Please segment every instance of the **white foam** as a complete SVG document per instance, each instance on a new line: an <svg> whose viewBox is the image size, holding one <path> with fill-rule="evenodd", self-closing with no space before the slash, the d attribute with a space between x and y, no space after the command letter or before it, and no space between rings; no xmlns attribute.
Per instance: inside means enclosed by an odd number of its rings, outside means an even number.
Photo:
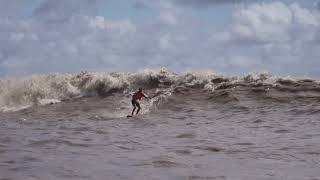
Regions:
<svg viewBox="0 0 320 180"><path fill-rule="evenodd" d="M129 93L135 91L139 86L145 89L164 88L166 92L149 103L148 107L156 106L157 102L163 101L171 93L173 88L178 86L196 88L203 88L208 91L213 91L219 87L226 85L242 83L251 84L267 84L275 86L280 86L277 80L282 79L267 72L252 73L244 77L223 77L223 76L211 71L188 72L180 75L162 68L157 70L148 69L135 73L126 73L120 72L114 73L92 72L82 72L78 74L62 74L40 75L36 75L28 77L18 78L9 78L0 80L0 110L5 111L13 109L20 109L20 107L29 107L35 105L44 105L61 102L63 100L77 98L85 96L95 96L100 95L104 96L114 92L125 93ZM297 79L289 77L283 78L289 81L296 82Z"/></svg>
<svg viewBox="0 0 320 180"><path fill-rule="evenodd" d="M54 104L62 102L61 101L57 99L41 99L37 102L39 102L39 105L43 105Z"/></svg>

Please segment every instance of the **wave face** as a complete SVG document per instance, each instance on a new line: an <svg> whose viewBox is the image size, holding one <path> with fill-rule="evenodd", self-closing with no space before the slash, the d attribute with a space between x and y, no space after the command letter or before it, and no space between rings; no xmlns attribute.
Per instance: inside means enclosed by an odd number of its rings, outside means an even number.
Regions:
<svg viewBox="0 0 320 180"><path fill-rule="evenodd" d="M320 91L320 81L311 79L301 79L277 77L267 73L260 73L252 74L242 77L226 77L210 72L191 72L180 75L163 69L161 70L146 70L136 73L125 73L121 72L111 73L89 72L82 72L78 74L63 74L41 75L22 78L9 78L0 80L0 111L15 111L36 106L58 103L62 101L71 101L79 98L88 97L106 97L116 93L123 94L127 96L135 91L139 86L153 94L154 101L158 101L166 96L170 95L174 92L184 91L186 89L201 90L211 93L210 98L214 98L217 101L240 100L233 96L239 93L243 95L250 96L267 101L271 100L277 102L288 101L305 98L308 99L317 99Z"/></svg>

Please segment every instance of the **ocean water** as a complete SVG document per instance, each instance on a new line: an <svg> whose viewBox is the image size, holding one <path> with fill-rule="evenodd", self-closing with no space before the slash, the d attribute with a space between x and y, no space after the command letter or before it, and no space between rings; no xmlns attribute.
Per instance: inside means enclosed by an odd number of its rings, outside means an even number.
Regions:
<svg viewBox="0 0 320 180"><path fill-rule="evenodd" d="M84 72L77 74L62 74L42 75L20 78L8 78L0 80L0 180L27 180L73 180L83 179L106 180L258 180L320 180L320 81L315 79L301 79L286 77L279 77L266 73L251 74L243 77L228 77L207 72L192 72L180 74L164 70L146 70L138 73L104 73ZM139 86L153 99L141 101L142 110L140 115L130 118L125 118L131 111L131 95Z"/></svg>

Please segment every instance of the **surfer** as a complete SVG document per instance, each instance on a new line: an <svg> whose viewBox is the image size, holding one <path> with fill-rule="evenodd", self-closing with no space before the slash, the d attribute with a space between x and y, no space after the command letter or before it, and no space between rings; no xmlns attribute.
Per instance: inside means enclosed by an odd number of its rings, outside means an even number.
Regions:
<svg viewBox="0 0 320 180"><path fill-rule="evenodd" d="M133 109L131 114L132 114L133 117L136 107L138 107L136 114L138 114L141 108L139 103L138 100L140 100L144 97L148 99L151 99L145 95L142 90L142 88L138 88L140 89L136 92L134 94L132 97L132 101L131 101L134 108Z"/></svg>

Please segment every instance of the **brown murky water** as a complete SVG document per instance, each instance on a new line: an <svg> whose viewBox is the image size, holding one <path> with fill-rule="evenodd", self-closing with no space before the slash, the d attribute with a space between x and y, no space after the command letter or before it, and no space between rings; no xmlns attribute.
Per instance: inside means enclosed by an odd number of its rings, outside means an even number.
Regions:
<svg viewBox="0 0 320 180"><path fill-rule="evenodd" d="M35 107L16 112L0 113L0 179L44 179L48 180L55 179L92 179L165 180L265 180L285 179L296 180L313 180L320 179L320 93L316 91L304 91L294 92L283 89L269 89L265 87L237 86L238 87L224 89L208 92L200 89L184 88L176 88L171 94L151 105L146 100L142 104L144 114L131 118L124 117L130 110L130 98L124 97L120 92L104 98L93 97L74 100L51 105Z"/></svg>

